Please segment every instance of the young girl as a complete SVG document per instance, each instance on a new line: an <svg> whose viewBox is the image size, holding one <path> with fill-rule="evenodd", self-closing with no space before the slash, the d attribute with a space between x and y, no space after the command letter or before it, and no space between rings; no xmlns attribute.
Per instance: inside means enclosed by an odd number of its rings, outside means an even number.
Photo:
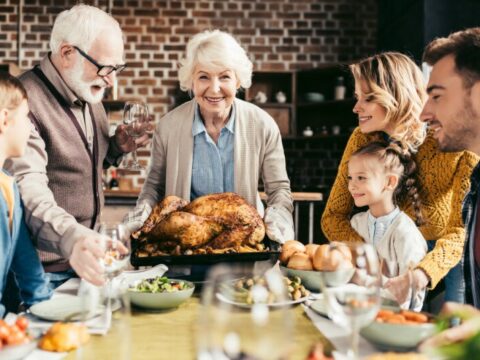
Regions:
<svg viewBox="0 0 480 360"><path fill-rule="evenodd" d="M408 151L403 149L398 142L385 143L381 142L372 142L353 153L348 164L348 189L357 207L368 207L368 211L356 214L351 218L351 226L367 243L371 243L376 249L382 264L382 271L388 278L399 276L409 276L409 270L413 269L424 257L427 252L427 242L416 226L423 223L414 175L416 166ZM396 286L392 287L387 280L385 286L391 296L404 307L412 307L416 310L421 310L425 293L425 289L417 293L413 304L410 304L409 289L400 292ZM400 197L410 197L416 214L416 223L407 215L398 208L397 204ZM406 282L407 286L412 286L411 282Z"/></svg>

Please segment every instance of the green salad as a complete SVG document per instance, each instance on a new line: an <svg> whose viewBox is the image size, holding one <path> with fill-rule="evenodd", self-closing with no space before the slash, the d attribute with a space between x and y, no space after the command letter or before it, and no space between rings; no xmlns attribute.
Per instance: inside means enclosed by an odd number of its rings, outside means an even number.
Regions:
<svg viewBox="0 0 480 360"><path fill-rule="evenodd" d="M133 287L130 288L130 290L139 292L156 293L168 292L168 293L180 291L188 289L192 286L186 282L182 281L170 280L166 277L156 277L154 278L149 278L143 280Z"/></svg>

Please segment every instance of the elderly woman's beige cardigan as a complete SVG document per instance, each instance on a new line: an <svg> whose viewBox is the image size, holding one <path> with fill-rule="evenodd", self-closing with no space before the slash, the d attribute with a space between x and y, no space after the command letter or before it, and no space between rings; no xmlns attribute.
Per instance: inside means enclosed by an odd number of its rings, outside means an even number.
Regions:
<svg viewBox="0 0 480 360"><path fill-rule="evenodd" d="M290 188L290 184L286 171L285 159L280 132L275 122L269 114L255 105L235 98L234 161L234 167L235 191L263 213L263 207L259 201L258 190L259 178L263 179L264 188L267 195L267 207L273 206L286 210L291 214L293 210L293 203ZM151 161L146 180L137 203L137 208L146 202L152 207L165 196L174 195L190 201L194 137L192 133L192 127L196 102L192 100L168 113L158 122L153 139Z"/></svg>

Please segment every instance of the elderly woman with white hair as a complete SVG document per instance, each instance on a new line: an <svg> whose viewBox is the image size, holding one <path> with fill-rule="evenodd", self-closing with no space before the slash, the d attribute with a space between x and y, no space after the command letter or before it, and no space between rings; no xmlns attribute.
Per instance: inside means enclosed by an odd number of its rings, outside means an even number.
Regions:
<svg viewBox="0 0 480 360"><path fill-rule="evenodd" d="M192 95L193 99L165 115L156 126L149 172L135 208L126 218L131 231L139 228L150 213L154 205L165 196L174 195L189 200L211 193L234 192L243 197L263 214L264 210L258 194L258 185L261 177L267 197L267 207L264 217L267 233L271 239L281 242L294 238L292 216L293 204L280 132L273 118L254 104L235 98L239 88L248 88L251 84L252 64L243 48L230 34L216 30L198 33L187 43L186 56L181 62L179 73L180 88Z"/></svg>

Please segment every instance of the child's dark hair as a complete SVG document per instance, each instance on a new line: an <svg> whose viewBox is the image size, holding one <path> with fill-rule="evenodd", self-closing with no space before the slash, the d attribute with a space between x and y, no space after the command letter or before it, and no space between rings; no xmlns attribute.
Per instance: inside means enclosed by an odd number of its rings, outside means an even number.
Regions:
<svg viewBox="0 0 480 360"><path fill-rule="evenodd" d="M23 100L27 99L27 94L25 89L22 84L18 79L11 75L6 72L0 72L0 109L4 108L11 109L16 109L20 105Z"/></svg>
<svg viewBox="0 0 480 360"><path fill-rule="evenodd" d="M376 158L384 165L387 172L392 172L398 175L399 179L398 185L394 191L393 196L394 203L396 204L402 199L410 198L414 209L416 220L415 222L418 227L425 223L421 210L421 202L419 198L419 192L416 183L416 178L417 166L408 147L397 141L386 142L380 141L374 141L356 151L352 156L368 155Z"/></svg>

